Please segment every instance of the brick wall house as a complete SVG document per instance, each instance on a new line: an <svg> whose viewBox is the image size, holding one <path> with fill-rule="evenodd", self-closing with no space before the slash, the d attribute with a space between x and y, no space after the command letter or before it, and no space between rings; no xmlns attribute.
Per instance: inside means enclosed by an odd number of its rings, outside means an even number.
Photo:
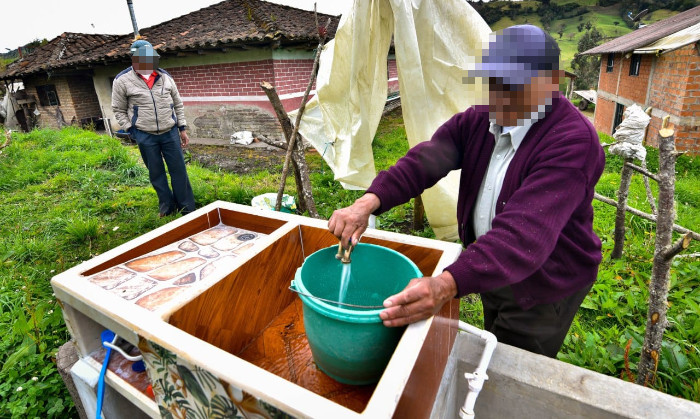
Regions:
<svg viewBox="0 0 700 419"><path fill-rule="evenodd" d="M263 80L274 84L286 111L297 109L307 85L313 64L314 50L318 44L314 13L258 0L228 0L140 31L142 37L152 43L161 56L159 65L173 76L185 106L185 117L192 137L228 139L233 132L247 130L278 138L282 136L278 121L267 97L259 86ZM66 121L96 118L109 122L114 131L119 129L111 109L112 82L115 76L130 65L129 47L133 40L133 35L94 35L65 33L7 67L0 80L24 80L27 94L37 100L31 105L26 105L29 111L39 110L36 121L39 126L57 127L56 108L60 107ZM389 55L387 63L388 93L399 91L395 56ZM319 21L331 20L329 39L334 36L339 18L319 14Z"/></svg>
<svg viewBox="0 0 700 419"><path fill-rule="evenodd" d="M140 31L142 37L152 43L161 56L160 66L172 74L183 98L188 126L194 136L226 138L235 131L250 130L271 135L280 133L279 125L266 96L259 86L263 80L275 84L286 110L298 108L312 68L314 52L318 42L314 13L258 0L228 0ZM0 76L0 80L22 80L30 100L25 106L29 115L39 114L35 119L39 126L57 127L56 110L61 109L66 122L95 117L110 121L113 128L118 129L111 108L111 88L114 77L130 65L129 47L133 39L132 35L96 35L65 33L10 65ZM319 14L319 21L331 20L329 39L333 37L340 18Z"/></svg>
<svg viewBox="0 0 700 419"><path fill-rule="evenodd" d="M667 115L674 129L677 149L700 155L700 43L700 6L642 28L582 53L602 55L594 123L597 130L612 135L616 126L621 122L624 109L635 103L645 109L651 107L651 119L647 136L647 144L656 146L662 119Z"/></svg>

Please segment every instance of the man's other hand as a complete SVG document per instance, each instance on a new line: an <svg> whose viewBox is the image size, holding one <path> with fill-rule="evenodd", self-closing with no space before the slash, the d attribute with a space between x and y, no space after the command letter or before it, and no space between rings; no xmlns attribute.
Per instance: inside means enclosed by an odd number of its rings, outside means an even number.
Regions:
<svg viewBox="0 0 700 419"><path fill-rule="evenodd" d="M379 313L384 325L388 327L402 326L429 318L438 312L446 302L455 297L457 293L457 287L454 279L450 272L445 271L438 276L412 279L403 291L386 299L384 303L385 310Z"/></svg>
<svg viewBox="0 0 700 419"><path fill-rule="evenodd" d="M183 148L186 148L188 145L190 141L187 133L184 129L183 131L180 131L181 144Z"/></svg>

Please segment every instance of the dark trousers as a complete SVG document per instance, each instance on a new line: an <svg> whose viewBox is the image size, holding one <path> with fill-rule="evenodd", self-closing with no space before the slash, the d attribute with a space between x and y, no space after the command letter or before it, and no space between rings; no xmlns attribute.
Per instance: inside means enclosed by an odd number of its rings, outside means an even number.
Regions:
<svg viewBox="0 0 700 419"><path fill-rule="evenodd" d="M133 128L130 133L137 143L144 162L149 172L149 179L158 196L160 214L169 215L177 211L186 214L195 210L194 196L187 173L179 135L178 128L174 126L170 131L159 135L150 134ZM165 165L166 163L171 180L172 192L169 186Z"/></svg>
<svg viewBox="0 0 700 419"><path fill-rule="evenodd" d="M554 358L561 347L575 315L582 302L592 287L591 285L555 303L537 305L527 310L523 310L515 301L510 287L501 288L480 294L484 311L484 329L489 331L495 335L500 343L504 343L524 349L528 351Z"/></svg>

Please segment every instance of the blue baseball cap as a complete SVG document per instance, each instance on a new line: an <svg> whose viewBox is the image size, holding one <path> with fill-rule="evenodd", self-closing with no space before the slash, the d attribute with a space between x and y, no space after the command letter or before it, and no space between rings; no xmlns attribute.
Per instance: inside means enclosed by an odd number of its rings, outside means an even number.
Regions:
<svg viewBox="0 0 700 419"><path fill-rule="evenodd" d="M560 50L555 40L543 30L533 25L515 25L496 32L489 35L488 45L484 48L481 62L476 64L476 68L468 72L470 77L501 78L504 84L515 85L524 85L529 83L532 78L537 76L540 71L554 71L559 70L559 60Z"/></svg>
<svg viewBox="0 0 700 419"><path fill-rule="evenodd" d="M130 47L130 53L134 56L136 52L140 47L144 46L148 46L152 47L151 43L145 40L141 39L140 39L133 42Z"/></svg>
<svg viewBox="0 0 700 419"><path fill-rule="evenodd" d="M132 56L137 57L158 57L160 56L150 44L146 45L142 45L137 48L136 49L132 54Z"/></svg>

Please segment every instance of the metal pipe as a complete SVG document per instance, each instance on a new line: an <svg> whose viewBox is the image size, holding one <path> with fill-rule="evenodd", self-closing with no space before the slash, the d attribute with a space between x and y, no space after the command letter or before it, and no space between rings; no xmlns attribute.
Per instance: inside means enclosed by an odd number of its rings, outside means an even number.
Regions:
<svg viewBox="0 0 700 419"><path fill-rule="evenodd" d="M473 373L465 373L465 377L468 382L468 390L464 405L460 410L459 415L462 419L475 417L474 408L477 397L485 382L488 378L486 372L494 350L497 344L497 340L494 334L487 331L477 328L462 321L459 321L459 330L468 333L475 335L485 341L485 346L478 364Z"/></svg>
<svg viewBox="0 0 700 419"><path fill-rule="evenodd" d="M135 37L139 36L139 32L133 7L133 5L132 0L127 0L127 4L129 9L130 14L133 28L134 32L134 37Z"/></svg>

